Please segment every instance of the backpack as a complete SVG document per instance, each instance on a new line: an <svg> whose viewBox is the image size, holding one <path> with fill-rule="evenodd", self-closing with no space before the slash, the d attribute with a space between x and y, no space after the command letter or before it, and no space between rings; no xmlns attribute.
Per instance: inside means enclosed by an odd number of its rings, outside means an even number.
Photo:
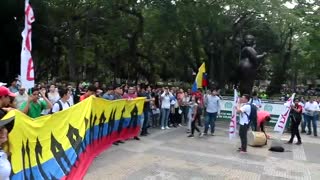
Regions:
<svg viewBox="0 0 320 180"><path fill-rule="evenodd" d="M53 106L56 104L60 105L59 106L59 111L63 110L63 106L60 100L59 99L56 103L55 102ZM47 114L53 114L52 109L54 108L51 108L50 112ZM67 101L68 106L70 107L70 103Z"/></svg>
<svg viewBox="0 0 320 180"><path fill-rule="evenodd" d="M250 125L252 123L256 124L255 125L255 129L256 131L257 119L257 108L254 104L250 103L249 106L250 104L250 108L251 110L249 115L246 113L245 113L247 116L249 120L249 124L248 125Z"/></svg>
<svg viewBox="0 0 320 180"><path fill-rule="evenodd" d="M269 148L269 151L279 152L283 152L286 150L281 146L273 146Z"/></svg>

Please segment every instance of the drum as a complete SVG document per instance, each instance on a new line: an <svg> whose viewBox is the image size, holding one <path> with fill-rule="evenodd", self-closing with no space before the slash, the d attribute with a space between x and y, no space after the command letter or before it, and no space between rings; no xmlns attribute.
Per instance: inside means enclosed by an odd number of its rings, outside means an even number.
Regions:
<svg viewBox="0 0 320 180"><path fill-rule="evenodd" d="M248 145L256 147L260 147L266 145L267 139L266 140L266 135L262 132L253 131L249 131L248 134L247 139L248 137Z"/></svg>

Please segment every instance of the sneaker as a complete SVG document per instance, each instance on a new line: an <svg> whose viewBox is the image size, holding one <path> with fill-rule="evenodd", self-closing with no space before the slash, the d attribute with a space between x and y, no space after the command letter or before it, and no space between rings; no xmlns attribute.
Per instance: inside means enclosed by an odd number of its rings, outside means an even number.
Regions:
<svg viewBox="0 0 320 180"><path fill-rule="evenodd" d="M209 135L207 133L203 133L204 137L205 136Z"/></svg>
<svg viewBox="0 0 320 180"><path fill-rule="evenodd" d="M164 130L166 128L162 127L161 126L161 130Z"/></svg>
<svg viewBox="0 0 320 180"><path fill-rule="evenodd" d="M307 135L311 135L311 132L310 132L308 133L307 134Z"/></svg>
<svg viewBox="0 0 320 180"><path fill-rule="evenodd" d="M178 126L182 127L181 123L180 125L179 123Z"/></svg>
<svg viewBox="0 0 320 180"><path fill-rule="evenodd" d="M303 142L299 141L295 144L297 145L301 145L302 143Z"/></svg>
<svg viewBox="0 0 320 180"><path fill-rule="evenodd" d="M302 134L307 132L303 130L304 131L301 131Z"/></svg>
<svg viewBox="0 0 320 180"><path fill-rule="evenodd" d="M194 138L194 135L190 134L192 135L190 135L186 137L193 138Z"/></svg>
<svg viewBox="0 0 320 180"><path fill-rule="evenodd" d="M136 140L140 140L140 138L136 136L133 138Z"/></svg>
<svg viewBox="0 0 320 180"><path fill-rule="evenodd" d="M211 136L214 136L214 133L211 133Z"/></svg>
<svg viewBox="0 0 320 180"><path fill-rule="evenodd" d="M117 143L121 143L122 144L126 142L120 140L118 141L117 142Z"/></svg>
<svg viewBox="0 0 320 180"><path fill-rule="evenodd" d="M285 143L287 144L292 144L292 141L288 141L288 142Z"/></svg>
<svg viewBox="0 0 320 180"><path fill-rule="evenodd" d="M167 125L166 129L170 129Z"/></svg>
<svg viewBox="0 0 320 180"><path fill-rule="evenodd" d="M203 133L199 133L199 137L203 137L204 134Z"/></svg>
<svg viewBox="0 0 320 180"><path fill-rule="evenodd" d="M240 150L240 154L246 154L247 152L248 151L242 150Z"/></svg>

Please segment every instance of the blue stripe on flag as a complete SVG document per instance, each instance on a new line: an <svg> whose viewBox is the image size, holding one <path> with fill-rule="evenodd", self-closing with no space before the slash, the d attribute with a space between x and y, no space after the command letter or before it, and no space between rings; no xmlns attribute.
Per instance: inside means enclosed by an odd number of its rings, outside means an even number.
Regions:
<svg viewBox="0 0 320 180"><path fill-rule="evenodd" d="M197 92L198 88L197 86L197 82L194 82L193 86L192 87L192 92Z"/></svg>

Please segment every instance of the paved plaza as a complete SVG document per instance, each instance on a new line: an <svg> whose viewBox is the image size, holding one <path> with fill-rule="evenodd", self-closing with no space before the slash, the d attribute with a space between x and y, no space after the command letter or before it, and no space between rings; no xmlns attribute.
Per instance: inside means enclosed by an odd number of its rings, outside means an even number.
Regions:
<svg viewBox="0 0 320 180"><path fill-rule="evenodd" d="M261 148L248 147L248 154L240 154L235 150L239 147L240 141L238 137L234 140L229 140L228 135L228 123L218 121L215 136L208 136L191 138L187 138L186 127L181 127L168 130L150 129L151 135L141 138L141 141L130 140L118 146L113 146L104 152L96 158L85 176L85 180L190 180L200 180L204 179L213 180L241 180L283 180L287 179L316 180L320 180L320 139L313 136L302 135L303 146L283 144L287 152L279 153L268 151L268 148L275 140L268 141L268 146ZM281 138L282 142L288 141L290 134L284 134Z"/></svg>

